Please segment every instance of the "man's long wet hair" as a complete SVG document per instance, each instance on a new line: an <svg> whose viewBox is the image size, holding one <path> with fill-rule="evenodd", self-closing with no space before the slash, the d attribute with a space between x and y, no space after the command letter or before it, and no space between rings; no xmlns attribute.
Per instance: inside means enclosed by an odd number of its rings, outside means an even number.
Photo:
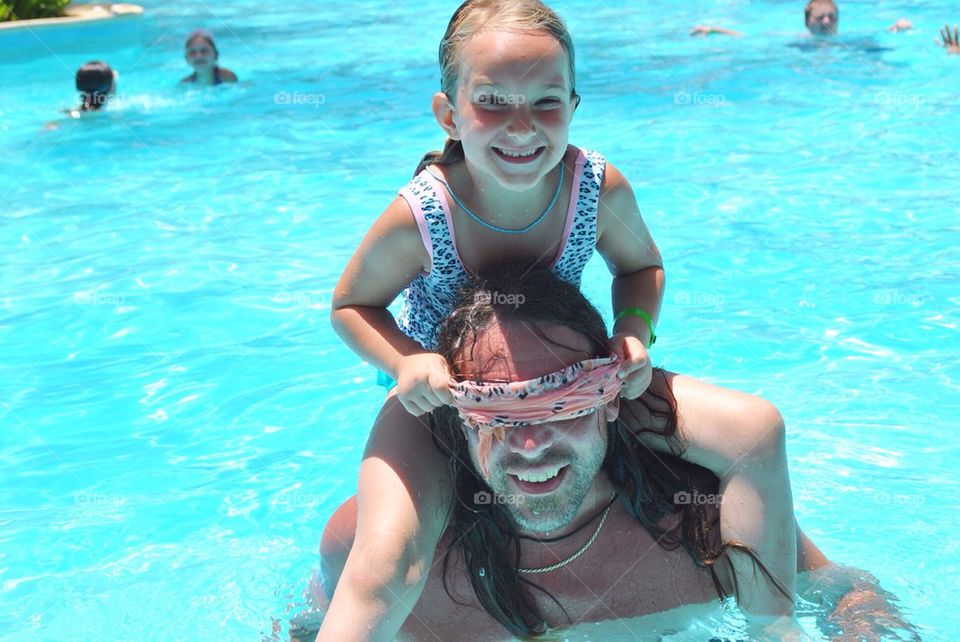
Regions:
<svg viewBox="0 0 960 642"><path fill-rule="evenodd" d="M683 547L700 567L708 568L719 598L729 596L714 567L724 560L734 577L732 561L724 553L731 548L747 553L781 593L790 596L747 546L733 541L720 541L719 512L696 502L676 502L677 493L718 494L719 480L712 472L678 458L686 446L677 425L675 400L664 372L656 368L650 388L636 401L620 399L620 418L608 423L609 437L603 468L629 512L666 551ZM435 442L448 456L454 492L450 521L454 544L445 552L443 572L445 590L453 601L447 577L458 568L457 557L461 559L481 606L515 636L523 638L574 622L548 622L538 608L532 592L539 591L550 597L562 611L562 606L549 592L523 577L517 570L520 548L517 530L503 504L475 502L476 493L493 493L471 463L466 437L455 409L444 406L433 413L431 425ZM455 309L440 328L437 351L446 359L455 377L464 376L456 364L469 359L479 337L492 324L521 324L545 342L557 344L543 332L544 326L561 326L577 332L588 340L592 354L583 357L608 356L608 334L602 317L574 285L564 282L548 269L523 265L499 266L495 272L473 278L461 289ZM655 452L639 440L641 433L653 433L666 438L674 455ZM671 514L679 517L670 528L661 527L661 520Z"/></svg>

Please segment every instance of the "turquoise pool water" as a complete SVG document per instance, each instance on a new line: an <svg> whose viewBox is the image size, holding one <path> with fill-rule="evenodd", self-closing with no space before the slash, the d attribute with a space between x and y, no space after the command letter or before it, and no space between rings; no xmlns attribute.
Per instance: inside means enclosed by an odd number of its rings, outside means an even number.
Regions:
<svg viewBox="0 0 960 642"><path fill-rule="evenodd" d="M316 562L316 545L327 515L352 492L366 435L381 400L372 372L338 341L327 321L332 286L364 231L408 178L421 154L443 142L428 105L439 79L434 54L454 2L257 3L244 0L223 5L147 0L140 44L114 48L91 37L88 49L0 65L0 207L3 258L0 308L0 640L258 640L286 627ZM830 48L801 47L802 2L697 1L681 3L555 2L578 43L578 89L584 97L570 136L574 143L600 150L628 176L665 259L669 282L654 357L657 364L767 397L786 415L796 508L802 526L831 559L875 573L927 640L958 640L958 448L960 166L956 82L960 62L931 43L942 23L960 18L949 2L842 2L841 37ZM216 32L223 62L245 82L208 91L182 91L182 39L198 25ZM80 63L102 56L120 71L120 101L98 117L70 122L56 111L73 104L73 73ZM699 640L708 622L674 634L644 619L574 631L570 639L627 639L640 635ZM686 32L696 23L722 24L750 32L743 39L689 39ZM604 307L609 278L599 260L588 266L584 289ZM913 32L891 35L882 29L902 16L915 22Z"/></svg>

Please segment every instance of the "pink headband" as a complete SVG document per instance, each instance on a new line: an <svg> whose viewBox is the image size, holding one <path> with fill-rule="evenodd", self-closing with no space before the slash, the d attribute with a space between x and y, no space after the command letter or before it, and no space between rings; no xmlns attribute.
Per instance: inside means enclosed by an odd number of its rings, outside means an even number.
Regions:
<svg viewBox="0 0 960 642"><path fill-rule="evenodd" d="M462 421L468 425L479 430L480 436L478 455L483 474L487 477L487 459L491 450L493 435L502 442L506 428L519 427L576 418L592 413L617 397L621 388L621 381L618 376L619 362L616 356L580 361L559 371L526 381L503 383L460 382L450 390Z"/></svg>

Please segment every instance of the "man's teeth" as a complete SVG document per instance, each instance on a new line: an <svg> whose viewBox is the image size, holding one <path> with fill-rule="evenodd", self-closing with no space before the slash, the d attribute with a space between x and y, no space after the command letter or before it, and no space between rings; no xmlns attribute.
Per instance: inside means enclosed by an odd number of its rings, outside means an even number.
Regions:
<svg viewBox="0 0 960 642"><path fill-rule="evenodd" d="M519 158L532 156L537 152L539 148L536 148L528 151L520 152L514 152L498 148L499 151L506 156Z"/></svg>
<svg viewBox="0 0 960 642"><path fill-rule="evenodd" d="M516 475L519 480L526 482L533 482L542 483L557 476L562 467L538 472L519 473Z"/></svg>

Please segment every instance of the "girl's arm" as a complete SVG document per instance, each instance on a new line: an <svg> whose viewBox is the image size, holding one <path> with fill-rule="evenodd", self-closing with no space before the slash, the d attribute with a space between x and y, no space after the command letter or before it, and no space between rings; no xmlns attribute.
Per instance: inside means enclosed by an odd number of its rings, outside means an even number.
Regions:
<svg viewBox="0 0 960 642"><path fill-rule="evenodd" d="M404 356L427 353L425 349L402 332L387 307L406 286L421 272L429 269L429 258L423 244L410 207L403 198L397 197L372 226L349 261L335 289L332 303L331 320L334 329L353 351L377 368L396 379L398 362Z"/></svg>
<svg viewBox="0 0 960 642"><path fill-rule="evenodd" d="M613 277L612 292L613 314L628 308L640 308L648 313L655 325L658 318L665 285L665 278L660 253L643 220L632 189L626 179L613 165L608 163L604 175L598 207L597 238L597 249L605 261ZM645 347L651 340L650 326L641 316L627 315L614 323L614 334L629 333L640 339Z"/></svg>
<svg viewBox="0 0 960 642"><path fill-rule="evenodd" d="M393 300L419 273L430 269L429 259L418 228L409 206L403 198L398 197L372 226L349 262L334 292L331 320L335 330L356 353L397 381L397 391L400 402L411 415L420 416L452 401L448 388L449 376L444 360L405 335L399 328L387 307Z"/></svg>

